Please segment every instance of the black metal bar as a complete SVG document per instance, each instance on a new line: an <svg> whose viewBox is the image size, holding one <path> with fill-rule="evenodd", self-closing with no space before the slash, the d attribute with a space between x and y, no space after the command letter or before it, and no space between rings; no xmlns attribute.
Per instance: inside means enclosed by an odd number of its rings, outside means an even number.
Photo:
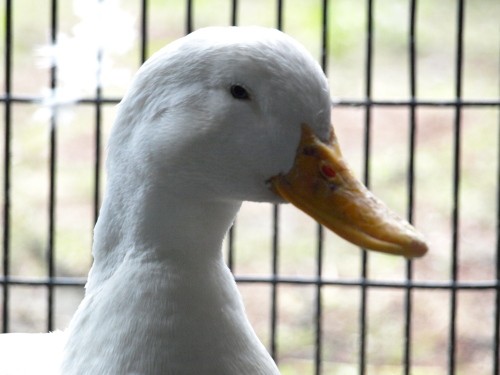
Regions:
<svg viewBox="0 0 500 375"><path fill-rule="evenodd" d="M331 103L335 106L360 107L374 106L391 107L411 106L422 107L496 107L500 106L500 101L496 100L421 100L417 101L405 100L370 100L340 99Z"/></svg>
<svg viewBox="0 0 500 375"><path fill-rule="evenodd" d="M408 289L424 289L447 290L494 290L500 287L500 280L490 281L465 282L439 281L430 282L414 281L384 281L380 280L338 279L338 280L322 278L292 277L250 277L239 275L235 277L237 282L246 283L290 284L299 285L343 286L349 287L356 286L360 286L368 288Z"/></svg>
<svg viewBox="0 0 500 375"><path fill-rule="evenodd" d="M375 100L337 99L332 102L332 105L340 107L401 107L405 106L425 107L476 107L481 108L496 107L500 107L500 100L493 99L489 100L416 100L414 102L410 100ZM122 98L114 97L103 97L99 98L78 98L72 103L66 106L79 105L93 105L97 102L104 104L118 104ZM0 96L0 103L4 103L8 101L12 103L41 104L44 99L40 97L33 96L13 95L8 96Z"/></svg>
<svg viewBox="0 0 500 375"><path fill-rule="evenodd" d="M232 0L231 19L231 24L232 26L236 26L237 24L238 6L238 0Z"/></svg>
<svg viewBox="0 0 500 375"><path fill-rule="evenodd" d="M86 278L68 277L59 277L55 276L51 278L50 277L44 278L33 278L23 277L9 276L7 277L0 277L0 285L6 286L7 285L25 286L29 287L34 286L62 286L81 287L85 286L87 280Z"/></svg>
<svg viewBox="0 0 500 375"><path fill-rule="evenodd" d="M187 0L186 20L186 34L188 34L192 32L193 30L193 8L192 4L193 0Z"/></svg>
<svg viewBox="0 0 500 375"><path fill-rule="evenodd" d="M277 27L279 30L283 30L283 16L284 0L277 0Z"/></svg>
<svg viewBox="0 0 500 375"><path fill-rule="evenodd" d="M49 279L55 276L55 248L56 204L56 175L57 153L57 104L51 108L50 117L49 148L49 191L48 214L48 226L47 263L47 271ZM52 0L50 11L51 26L50 27L50 41L52 46L55 46L57 42L58 22L58 5L57 0ZM54 325L54 289L52 284L47 285L48 290L47 299L47 330L52 332ZM57 84L57 62L53 61L50 70L50 83L51 95L55 96Z"/></svg>
<svg viewBox="0 0 500 375"><path fill-rule="evenodd" d="M93 223L96 223L99 215L100 207L100 187L101 183L102 143L102 108L100 103L96 101L95 108L95 134L94 157L94 185L93 208ZM96 97L99 98L102 94L100 66L98 66L98 83L96 89ZM100 65L102 60L102 49L98 53L98 64Z"/></svg>
<svg viewBox="0 0 500 375"><path fill-rule="evenodd" d="M495 300L494 325L493 362L493 374L500 374L500 286L496 289ZM500 282L500 146L497 146L497 184L496 188L497 194L497 202L496 235L496 278L497 282ZM498 116L498 139L497 145L500 145L500 109L499 107ZM500 96L500 63L499 66L499 86L498 84L499 92L499 98ZM500 51L499 47L498 51Z"/></svg>
<svg viewBox="0 0 500 375"><path fill-rule="evenodd" d="M234 244L235 240L236 224L237 219L236 218L228 233L227 240L228 238L227 245L227 264L230 270L234 273L235 271L235 249ZM237 21L237 10L238 2L237 0L233 0L231 10L231 25L236 27Z"/></svg>
<svg viewBox="0 0 500 375"><path fill-rule="evenodd" d="M371 288L396 289L405 289L409 288L414 289L448 291L453 289L458 290L475 290L479 291L496 290L500 287L500 280L486 280L473 282L431 281L411 281L403 280L399 281L387 280L371 280L369 279L362 281L358 279L333 279L313 277L300 277L264 276L254 276L236 275L235 279L238 283L257 284L275 284L294 285L313 286L317 285L326 286L337 286L344 287L363 286ZM84 286L86 282L86 278L70 277L36 278L18 277L13 276L7 277L0 277L0 285L37 286L45 286L51 284L57 286Z"/></svg>
<svg viewBox="0 0 500 375"><path fill-rule="evenodd" d="M365 99L367 102L371 101L372 91L372 69L373 61L372 57L373 43L373 0L367 0L367 4L366 41L365 70ZM366 373L367 331L367 288L362 283L361 288L361 294L359 318L360 322L359 363L359 374L363 375ZM370 184L370 165L371 143L371 106L365 106L365 117L364 122L365 126L364 137L364 183L368 188ZM361 272L360 277L363 282L368 278L368 255L366 251L362 249Z"/></svg>
<svg viewBox="0 0 500 375"><path fill-rule="evenodd" d="M236 220L238 219L235 219L228 233L227 240L227 265L230 270L234 273L235 271L235 248L234 244L235 240L236 224Z"/></svg>
<svg viewBox="0 0 500 375"><path fill-rule="evenodd" d="M12 40L13 26L12 22L13 18L12 4L12 0L6 0L5 5L5 43L4 66L5 73L4 80L5 99L4 114L4 175L3 192L4 196L3 203L3 278L8 277L10 273L10 239L11 197L10 193L11 185L11 117L11 100L10 100L12 89ZM3 283L2 294L2 332L7 333L9 329L9 285Z"/></svg>
<svg viewBox="0 0 500 375"><path fill-rule="evenodd" d="M458 280L459 264L459 244L460 202L460 185L461 175L460 170L461 158L461 106L456 106L455 111L453 149L454 154L453 163L453 193L452 224L452 248L451 277L452 281ZM463 54L464 16L464 0L459 0L457 4L457 27L455 79L455 96L457 101L461 99L462 93L462 76ZM457 305L457 290L452 288L450 298L450 313L449 336L448 359L448 375L454 375L456 371L456 327Z"/></svg>
<svg viewBox="0 0 500 375"><path fill-rule="evenodd" d="M306 277L278 277L266 276L258 277L239 275L235 277L237 282L246 283L290 284L299 285L345 286L347 287L358 286L363 286L369 288L408 289L424 289L447 290L494 290L500 287L500 280L492 280L472 282L432 281L425 282L421 281L394 281L372 280L368 279L364 280L354 279L333 279Z"/></svg>
<svg viewBox="0 0 500 375"><path fill-rule="evenodd" d="M322 336L323 329L322 324L323 317L322 286L317 284L315 291L315 340L314 371L315 375L320 375L322 372ZM327 73L328 39L328 0L323 0L322 5L322 22L321 45L321 66L326 75ZM316 270L316 277L320 280L322 279L323 269L324 232L323 227L318 224L317 228L317 237Z"/></svg>
<svg viewBox="0 0 500 375"><path fill-rule="evenodd" d="M328 23L329 0L323 0L322 7L322 26L321 41L322 39L321 46L321 61L320 63L325 74L327 73L328 61L328 54L329 56L328 49L329 45L328 44L328 34L329 30Z"/></svg>
<svg viewBox="0 0 500 375"><path fill-rule="evenodd" d="M415 186L414 182L415 172L416 132L416 107L411 104L409 123L410 127L409 148L408 185L408 202L407 212L409 223L413 222L414 194ZM409 85L411 102L415 102L417 93L416 82L416 78L417 74L416 69L416 29L417 7L417 0L411 0L409 12L409 63ZM411 371L411 358L412 340L411 336L412 320L412 289L406 287L405 292L405 312L404 335L404 351L403 355L404 371L404 375L410 375ZM413 278L413 271L412 260L406 261L406 279L410 282Z"/></svg>
<svg viewBox="0 0 500 375"><path fill-rule="evenodd" d="M105 104L118 104L121 100L121 98L108 98L104 97L98 98L92 97L94 98L83 98L77 99L73 102L68 104L63 104L59 105L59 108L69 107L79 105L95 105L96 103ZM0 103L8 101L12 103L18 103L29 104L42 105L45 99L44 98L32 96L11 95L8 97L4 97L0 96Z"/></svg>
<svg viewBox="0 0 500 375"><path fill-rule="evenodd" d="M270 332L270 353L277 364L278 362L278 346L277 342L278 328L278 287L276 283L272 282L271 287L271 318L270 325L271 323ZM273 232L272 255L272 274L273 278L278 277L279 271L279 226L280 210L279 205L273 205ZM281 30L282 29L283 15L283 0L277 0L277 28Z"/></svg>
<svg viewBox="0 0 500 375"><path fill-rule="evenodd" d="M99 215L100 207L100 201L101 193L100 189L101 181L102 146L102 105L101 101L102 93L102 73L103 49L101 45L98 45L96 59L97 59L96 80L95 96L96 100L95 107L95 129L94 127L95 134L94 157L94 185L93 208L93 224L96 223Z"/></svg>
<svg viewBox="0 0 500 375"><path fill-rule="evenodd" d="M146 61L148 54L148 0L142 0L141 6L140 29L141 34L140 36L141 40L140 47L140 62L141 64Z"/></svg>
<svg viewBox="0 0 500 375"><path fill-rule="evenodd" d="M278 294L277 283L270 280L271 284L271 307L270 348L270 352L276 363L278 362L277 353L277 334L278 312L277 304ZM278 205L273 205L273 231L272 254L272 279L276 280L279 276L279 225L280 211Z"/></svg>
<svg viewBox="0 0 500 375"><path fill-rule="evenodd" d="M409 78L410 100L410 127L409 150L408 187L408 206L407 210L409 223L413 222L413 216L415 185L414 187L415 168L416 138L416 107L415 103L418 102L417 97L417 86L416 82L417 74L417 69L416 60L417 54L416 47L417 43L416 38L417 10L417 0L411 0L410 5L410 18L409 41ZM411 262L407 265L411 266Z"/></svg>
<svg viewBox="0 0 500 375"><path fill-rule="evenodd" d="M320 375L322 368L322 310L323 312L322 303L322 284L317 284L315 291L316 292L315 297L315 360L314 365L315 375ZM317 237L318 239L316 253L316 278L322 281L324 237L324 230L322 226L318 224L317 229Z"/></svg>

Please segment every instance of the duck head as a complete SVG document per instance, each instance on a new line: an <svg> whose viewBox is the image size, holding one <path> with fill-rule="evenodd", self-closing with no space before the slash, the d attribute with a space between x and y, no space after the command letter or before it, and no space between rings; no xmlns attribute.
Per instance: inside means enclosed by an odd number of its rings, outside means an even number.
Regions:
<svg viewBox="0 0 500 375"><path fill-rule="evenodd" d="M348 241L368 249L411 257L421 256L428 250L425 242L412 226L392 212L354 177L343 158L330 121L331 101L327 80L319 65L301 45L280 31L255 27L241 28L215 28L201 29L169 45L154 55L144 64L119 109L120 125L114 128L109 147L108 168L116 172L110 178L131 174L150 184L151 188L184 197L202 197L204 201L264 201L277 203L290 202Z"/></svg>

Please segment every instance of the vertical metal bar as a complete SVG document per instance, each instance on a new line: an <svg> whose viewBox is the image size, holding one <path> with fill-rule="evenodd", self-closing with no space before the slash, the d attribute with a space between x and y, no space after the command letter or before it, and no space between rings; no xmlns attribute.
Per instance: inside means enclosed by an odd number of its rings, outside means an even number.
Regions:
<svg viewBox="0 0 500 375"><path fill-rule="evenodd" d="M55 224L56 219L55 215L56 199L56 181L57 135L57 103L51 108L50 121L49 144L49 196L48 219L49 224L48 233L47 269L49 280L52 280L55 274L55 251L54 247L55 241ZM53 330L54 322L54 286L50 282L48 286L47 323L47 331ZM51 16L50 36L52 45L56 45L57 41L57 32L58 28L57 17L58 15L57 0L52 0L51 5ZM53 96L54 95L57 84L57 61L53 61L50 71L50 88Z"/></svg>
<svg viewBox="0 0 500 375"><path fill-rule="evenodd" d="M328 9L329 0L323 0L322 7L322 31L321 62L321 66L326 75L328 68L328 15L329 7Z"/></svg>
<svg viewBox="0 0 500 375"><path fill-rule="evenodd" d="M416 28L417 6L417 0L411 0L409 13L410 17L409 24L409 63L410 103L410 116L409 120L410 124L409 153L408 180L408 203L407 212L409 223L413 222L413 217L415 181L414 182L415 172L416 132L416 108L415 104L416 98L416 77L417 73L416 68ZM405 290L405 315L404 338L404 353L403 357L404 363L404 375L410 375L411 369L411 346L412 342L411 338L412 318L412 289L408 286ZM413 269L411 260L407 260L406 265L406 279L409 285L413 277Z"/></svg>
<svg viewBox="0 0 500 375"><path fill-rule="evenodd" d="M316 260L316 274L318 282L316 286L315 305L315 368L315 375L320 375L322 371L322 317L323 313L322 304L322 284L321 284L323 264L324 234L323 227L318 224L317 239L318 237ZM322 42L321 65L324 72L327 73L328 38L328 0L323 0L322 7Z"/></svg>
<svg viewBox="0 0 500 375"><path fill-rule="evenodd" d="M284 0L278 0L277 3L277 27L279 30L283 30L283 14Z"/></svg>
<svg viewBox="0 0 500 375"><path fill-rule="evenodd" d="M496 231L496 278L497 282L500 282L500 106L498 109L498 123L497 154L497 208ZM495 299L495 310L494 314L495 318L493 352L493 374L500 374L500 285L497 285ZM500 63L499 66L499 80L498 88L500 89ZM500 47L499 49L496 51L500 51ZM499 98L500 96L500 91L499 92Z"/></svg>
<svg viewBox="0 0 500 375"><path fill-rule="evenodd" d="M276 363L278 363L277 352L277 333L278 315L277 302L278 294L276 278L277 278L279 271L279 223L280 211L278 205L273 205L273 232L272 255L272 275L271 304L271 326L270 332L271 338L270 349L270 353Z"/></svg>
<svg viewBox="0 0 500 375"><path fill-rule="evenodd" d="M140 30L141 34L140 36L141 40L140 51L140 61L141 65L147 58L148 54L147 46L148 34L148 0L142 0L141 7L141 19Z"/></svg>
<svg viewBox="0 0 500 375"><path fill-rule="evenodd" d="M364 146L364 183L368 188L370 184L370 165L371 143L371 107L372 85L372 70L373 60L372 56L373 42L373 0L367 0L366 58L365 73L365 94L367 105L365 109L365 123ZM361 273L361 290L360 313L360 328L359 369L359 374L364 375L366 371L367 326L367 290L365 283L368 275L368 257L367 253L364 249L362 252Z"/></svg>
<svg viewBox="0 0 500 375"><path fill-rule="evenodd" d="M193 30L193 8L192 6L193 0L187 0L187 6L186 25L186 34L188 34L192 32Z"/></svg>
<svg viewBox="0 0 500 375"><path fill-rule="evenodd" d="M96 223L99 215L100 205L100 190L101 172L102 128L102 73L103 48L98 44L96 57L97 61L96 77L95 100L95 133L94 166L94 192L93 207L94 213L93 222ZM100 0L101 3L104 0Z"/></svg>
<svg viewBox="0 0 500 375"><path fill-rule="evenodd" d="M238 0L232 0L231 20L231 24L232 26L236 26L237 24L238 4Z"/></svg>
<svg viewBox="0 0 500 375"><path fill-rule="evenodd" d="M457 103L455 108L454 131L454 140L453 149L454 153L453 168L453 191L452 234L452 253L451 276L452 282L455 283L458 278L459 237L459 221L460 207L459 203L460 189L460 183L461 131L461 113L462 81L463 49L464 21L464 0L459 0L457 12L457 27L455 79L455 96ZM457 292L456 288L451 288L450 314L449 337L448 360L448 371L449 375L454 375L456 371L456 327L457 305Z"/></svg>
<svg viewBox="0 0 500 375"><path fill-rule="evenodd" d="M278 205L273 205L273 234L272 257L272 276L273 280L271 294L271 327L270 331L271 337L271 344L270 353L277 364L278 362L277 328L278 322L278 310L277 306L278 292L276 278L279 272L279 222L280 210ZM282 29L283 5L283 0L277 0L277 28L281 30Z"/></svg>
<svg viewBox="0 0 500 375"><path fill-rule="evenodd" d="M10 216L11 197L10 193L11 185L11 106L12 80L12 39L13 35L12 20L12 0L6 0L5 5L5 52L4 56L5 72L4 80L5 84L4 88L5 94L4 123L4 160L3 209L3 276L6 281L2 289L2 332L5 333L9 331L9 294L10 286L7 278L10 273Z"/></svg>
<svg viewBox="0 0 500 375"><path fill-rule="evenodd" d="M230 270L234 273L235 271L235 254L234 247L236 227L236 219L235 219L229 231L228 236L228 246L227 264ZM237 10L238 2L237 0L233 0L231 10L231 26L236 26L237 22Z"/></svg>
<svg viewBox="0 0 500 375"><path fill-rule="evenodd" d="M95 134L94 167L94 186L93 209L93 222L96 223L99 215L100 205L100 192L101 170L101 166L102 132L101 128L102 118L102 108L101 104L102 96L101 79L100 66L98 68L98 81L96 89L95 118ZM99 66L101 63L102 59L102 51L99 51L97 57Z"/></svg>
<svg viewBox="0 0 500 375"><path fill-rule="evenodd" d="M324 233L323 227L318 224L317 239L318 237L316 260L316 275L318 282L316 286L315 305L315 365L315 375L320 375L322 371L322 300L322 284L321 284L323 264L323 255Z"/></svg>
<svg viewBox="0 0 500 375"><path fill-rule="evenodd" d="M234 245L235 239L236 223L236 219L235 219L229 231L227 239L228 240L227 245L227 249L228 253L227 258L227 265L230 270L234 273L235 271L235 256Z"/></svg>
<svg viewBox="0 0 500 375"><path fill-rule="evenodd" d="M493 351L493 367L494 369L493 374L500 374L500 286L497 285L495 299L495 310L494 314L495 318L494 326ZM496 278L497 282L500 282L500 168L498 168L497 177L497 222L496 229L497 233L496 246ZM498 162L500 165L500 146L499 148ZM500 115L499 117L499 130L500 128ZM499 134L498 140L500 143L500 132Z"/></svg>

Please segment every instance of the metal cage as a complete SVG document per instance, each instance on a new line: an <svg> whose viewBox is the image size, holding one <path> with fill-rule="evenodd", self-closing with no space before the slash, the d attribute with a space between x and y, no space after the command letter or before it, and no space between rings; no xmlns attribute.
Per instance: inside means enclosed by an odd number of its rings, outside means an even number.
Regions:
<svg viewBox="0 0 500 375"><path fill-rule="evenodd" d="M395 203L408 219L431 233L431 259L419 261L386 260L357 249L350 249L315 224L305 224L307 273L282 266L290 245L285 232L302 228L302 221L283 230L291 210L279 206L259 208L267 229L255 234L260 226L243 235L246 220L238 218L229 234L224 251L256 324L257 332L285 374L337 374L339 367L358 374L421 374L500 373L500 297L499 194L500 62L498 24L500 9L496 1L449 0L441 2L418 0L395 1L387 0L256 1L190 0L184 1L124 0L122 5L135 15L137 40L130 54L136 67L164 42L208 24L262 24L304 36L313 41L318 60L333 82L343 75L353 78L358 96L334 84L334 125L340 126L341 141L350 132L350 154L357 162L365 183L383 196L397 195ZM67 319L57 311L66 290L81 291L85 283L85 272L68 270L58 262L66 254L64 242L58 242L64 217L57 209L66 204L60 180L69 167L61 167L62 133L72 129L61 125L64 108L84 112L92 152L86 153L88 190L85 215L75 215L87 223L81 233L90 244L92 224L98 217L103 181L104 146L109 119L106 111L120 101L120 94L106 89L102 68L107 51L97 47L94 91L64 103L49 100L49 111L44 124L48 136L42 139L42 182L27 182L43 198L42 215L36 246L23 242L23 229L17 229L18 215L23 215L22 195L15 195L26 175L19 171L21 142L29 142L19 129L23 122L33 121L22 114L47 105L47 98L35 91L24 91L19 76L34 57L20 53L25 30L19 27L27 1L2 1L3 88L0 99L3 122L3 190L2 270L0 276L2 331L7 332L22 329L16 322L17 299L25 300L29 311L38 310L38 322L29 330L45 332L64 327ZM74 20L68 18L68 2L45 0L37 14L45 28L39 39L50 47L59 43L61 28L70 29ZM39 71L51 98L60 86L61 67L56 60ZM16 257L23 245L39 248L35 275L26 274ZM240 239L267 235L266 252L244 256ZM360 64L353 74L336 61L352 43L360 48L350 58ZM426 49L433 40L452 52L446 66ZM427 87L429 70L441 71L440 84L446 85L445 94L432 94L437 85ZM434 197L444 204L443 218L437 225L432 216ZM483 211L470 220L469 197L484 203ZM314 16L314 31L300 26L304 8ZM398 40L392 52L379 43L378 36L386 34ZM243 262L252 260L261 256L266 263L248 271ZM385 159L397 159L396 173L380 166ZM378 89L381 80L391 81L398 93ZM427 325L430 313L439 314L439 326ZM353 266L340 265L336 273L330 270L345 257ZM307 322L288 315L296 307ZM373 322L370 318L380 302L384 306ZM87 258L90 266L90 246L79 249ZM381 124L380 118L394 120L388 129ZM485 56L471 52L474 48L492 52ZM432 164L441 162L447 165L435 172ZM294 347L292 341L300 335L306 338ZM478 37L468 35L478 28L484 32ZM378 162L377 155L396 147ZM487 77L478 85L474 79L482 74ZM389 273L373 272L388 265ZM383 174L389 173L389 183L381 182ZM433 330L437 336L426 336L425 329ZM479 274L467 270L479 264ZM435 144L429 141L441 137L446 140ZM399 53L403 60L391 62ZM479 151L471 151L470 140ZM483 148L487 157L477 156ZM253 210L246 217L255 220ZM391 302L381 302L388 294ZM431 13L433 21L424 20ZM429 21L436 27L429 31ZM267 8L266 18L260 11Z"/></svg>

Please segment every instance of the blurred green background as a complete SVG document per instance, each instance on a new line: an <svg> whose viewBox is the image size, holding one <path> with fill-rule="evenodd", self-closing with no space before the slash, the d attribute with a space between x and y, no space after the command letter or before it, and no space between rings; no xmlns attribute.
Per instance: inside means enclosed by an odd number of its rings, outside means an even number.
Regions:
<svg viewBox="0 0 500 375"><path fill-rule="evenodd" d="M58 48L50 48L50 1L38 0L36 13L30 0L13 1L13 96L38 97L46 104L50 101L50 60L55 56L58 62L57 173L55 248L57 276L86 276L90 266L93 217L95 126L95 105L71 103L76 99L95 97L97 44L103 48L102 87L104 98L121 98L140 63L140 0L58 1ZM459 241L459 281L492 282L496 277L499 106L464 107L461 113L462 124ZM17 103L12 105L12 185L11 274L16 276L45 277L48 236L48 217L50 105ZM451 106L420 106L416 110L417 133L414 222L430 241L430 254L413 264L414 278L419 281L450 281L451 273L453 144L455 111ZM416 89L418 101L455 101L457 0L420 0L417 6L417 72ZM367 0L330 0L328 10L328 65L326 69L334 100L365 100ZM406 216L410 117L408 106L373 106L372 116L370 180L372 190L391 207ZM410 100L408 39L410 0L374 0L372 94L373 100ZM463 100L499 101L500 81L500 2L493 0L470 0L465 2ZM312 374L314 363L315 286L279 285L278 290L278 362L283 374ZM359 352L359 317L361 294L359 287L323 286L323 374L357 375ZM404 342L404 291L371 287L368 292L367 337L367 374L402 374ZM457 374L493 374L493 345L495 290L458 291L457 319ZM450 291L433 289L413 290L412 374L447 374L447 354L450 301ZM236 275L269 275L271 271L273 209L271 205L248 203L242 208L234 233L234 269ZM282 276L315 276L316 224L291 206L280 207L279 272ZM304 44L319 62L321 56L322 0L284 0L283 5L283 30ZM185 34L186 1L150 0L148 10L148 55ZM36 332L46 330L46 288L11 286L11 331ZM364 107L335 106L332 119L345 154L358 176L364 175ZM351 280L361 276L361 251L330 233L325 233L323 275L329 279ZM270 285L260 284L239 284L251 321L262 341L270 347ZM277 26L277 1L239 0L237 21L238 25ZM231 24L231 0L193 0L193 27ZM371 253L368 264L368 278L375 280L405 280L405 260ZM56 327L64 329L84 293L80 288L56 289ZM102 105L102 129L105 142L114 118L114 105ZM1 47L5 52L5 1L0 9ZM5 67L2 63L0 74L4 88Z"/></svg>

